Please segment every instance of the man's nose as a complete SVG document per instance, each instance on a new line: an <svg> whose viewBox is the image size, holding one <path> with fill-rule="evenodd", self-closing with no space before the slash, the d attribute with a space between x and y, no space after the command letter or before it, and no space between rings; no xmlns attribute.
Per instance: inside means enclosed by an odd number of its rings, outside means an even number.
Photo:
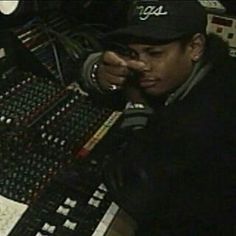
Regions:
<svg viewBox="0 0 236 236"><path fill-rule="evenodd" d="M146 72L151 70L151 64L150 59L147 57L148 56L142 53L140 54L139 55L139 61L143 62L144 64L143 68L143 72Z"/></svg>

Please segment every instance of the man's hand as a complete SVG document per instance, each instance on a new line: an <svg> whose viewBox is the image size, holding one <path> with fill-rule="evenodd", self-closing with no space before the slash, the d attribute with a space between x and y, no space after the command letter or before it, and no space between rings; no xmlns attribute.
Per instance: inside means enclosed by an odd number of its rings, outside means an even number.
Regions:
<svg viewBox="0 0 236 236"><path fill-rule="evenodd" d="M110 51L108 51L103 54L98 71L97 72L97 79L99 84L102 89L107 90L111 90L111 88L123 89L129 75L132 70L139 72L141 72L145 70L145 65L143 62L118 55L117 53Z"/></svg>

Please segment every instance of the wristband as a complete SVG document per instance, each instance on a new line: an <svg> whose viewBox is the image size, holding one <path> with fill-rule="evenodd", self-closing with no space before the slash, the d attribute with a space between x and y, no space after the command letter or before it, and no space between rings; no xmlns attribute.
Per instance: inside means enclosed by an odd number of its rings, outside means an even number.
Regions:
<svg viewBox="0 0 236 236"><path fill-rule="evenodd" d="M96 62L95 64L93 64L91 71L91 76L90 74L93 83L97 83L97 78L96 80L97 74L97 73L99 66Z"/></svg>
<svg viewBox="0 0 236 236"><path fill-rule="evenodd" d="M91 69L91 71L90 75L91 81L94 87L98 90L100 90L98 91L102 93L104 92L102 88L100 86L98 81L97 80L97 72L99 68L99 64L98 63L94 63Z"/></svg>

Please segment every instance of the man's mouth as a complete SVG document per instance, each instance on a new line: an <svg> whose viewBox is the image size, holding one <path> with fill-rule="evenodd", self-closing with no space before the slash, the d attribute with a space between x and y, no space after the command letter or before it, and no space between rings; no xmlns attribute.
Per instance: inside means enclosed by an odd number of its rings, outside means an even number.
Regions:
<svg viewBox="0 0 236 236"><path fill-rule="evenodd" d="M155 86L157 82L157 80L155 79L149 78L151 79L140 79L139 82L140 87L145 88L147 88Z"/></svg>

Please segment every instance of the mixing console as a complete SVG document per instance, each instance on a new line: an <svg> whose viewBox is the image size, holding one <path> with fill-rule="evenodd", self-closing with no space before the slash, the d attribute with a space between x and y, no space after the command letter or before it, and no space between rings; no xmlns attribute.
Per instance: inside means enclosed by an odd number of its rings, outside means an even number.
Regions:
<svg viewBox="0 0 236 236"><path fill-rule="evenodd" d="M12 112L0 114L7 119L2 119L2 123L11 118L13 122L6 124L10 127L1 135L0 194L10 199L30 206L24 215L13 229L9 235L16 236L22 235L27 236L59 235L63 236L78 235L103 235L117 212L118 208L107 196L106 187L100 183L102 171L106 158L98 160L89 156L88 161L78 159L81 150L89 152L112 125L117 118L110 110L95 107L89 99L73 91L69 90L49 107L43 106L45 110L29 122L17 124L21 128L22 124L24 129L19 129L13 125L17 117L15 112L18 105L21 106L30 101L26 100L19 101L15 98L21 98L19 90L16 96L8 102L8 96L1 99L9 104L14 101L16 105L9 108L2 102L5 108ZM26 88L31 86L29 81L21 85L25 95ZM65 173L65 168L69 165L74 167Z"/></svg>
<svg viewBox="0 0 236 236"><path fill-rule="evenodd" d="M45 115L43 119L34 126L34 130L35 129L39 135L42 143L48 146L59 148L66 150L74 150L88 139L105 121L111 114L111 110L107 109L102 109L93 105L93 103L84 96L82 96L75 92L71 92L71 93L64 97Z"/></svg>
<svg viewBox="0 0 236 236"><path fill-rule="evenodd" d="M12 81L15 83L10 83L10 77L7 85L2 87L0 91L0 123L9 126L29 126L32 121L42 112L44 111L56 101L66 93L65 89L58 85L54 83L53 85L51 81L36 77L36 76L30 73L25 73L15 72L14 77L16 81Z"/></svg>
<svg viewBox="0 0 236 236"><path fill-rule="evenodd" d="M104 235L119 209L110 199L106 188L102 182L102 176L103 168L109 160L110 156L99 155L91 153L96 144L102 140L104 136L115 123L120 116L121 112L115 112L108 108L96 105L87 95L82 93L76 84L66 87L57 82L53 82L47 78L41 78L32 73L23 72L16 67L11 67L6 72L2 72L1 77L2 85L0 89L0 173L0 196L2 200L2 205L0 211L0 222L9 222L0 226L0 236L17 236L22 235L27 236L42 236L46 235L65 236L79 235L83 236L90 235L97 236Z"/></svg>
<svg viewBox="0 0 236 236"><path fill-rule="evenodd" d="M105 235L120 207L113 203L103 182L103 169L112 157L106 154L110 146L103 138L116 123L122 113L97 104L85 93L81 91L76 83L71 83L74 78L65 72L65 65L77 63L75 68L79 68L80 60L84 53L83 48L87 53L96 43L95 37L92 41L94 45L89 45L89 38L82 33L72 28L64 18L60 17L49 17L46 21L36 18L19 28L12 30L22 44L21 46L28 50L28 58L37 59L39 76L37 73L37 64L31 72L25 72L27 67L16 66L5 53L5 49L1 47L0 74L0 202L0 236L47 236L100 236ZM71 47L67 47L71 43L68 39L80 41L82 48L76 43ZM51 73L39 73L45 69ZM96 144L105 142L102 146ZM114 142L113 138L107 142ZM40 67L43 64L45 68Z"/></svg>
<svg viewBox="0 0 236 236"><path fill-rule="evenodd" d="M57 171L77 157L80 151L93 136L102 127L103 132L112 126L110 117L113 112L109 109L95 106L88 97L81 95L79 91L75 91L44 78L40 78L30 73L25 73L18 70L14 70L5 81L9 82L0 88L0 127L2 132L0 137L1 151L0 193L8 198L28 204L35 200L40 192L57 172Z"/></svg>
<svg viewBox="0 0 236 236"><path fill-rule="evenodd" d="M3 236L7 235L16 236L22 235L35 236L49 235L64 236L76 235L87 236L85 235L101 236L105 234L118 211L119 207L111 201L110 197L105 185L101 182L102 176L102 168L104 164L108 159L103 159L103 160L96 155L91 155L91 157L82 162L71 163L67 168L61 169L57 175L52 181L49 187L42 191L37 200L30 204L31 205L22 217L17 221L14 216L12 220L9 220L9 216L2 219L3 221L8 219L8 224L13 229L10 234L4 234ZM25 206L11 203L20 215L22 211L28 208ZM2 208L2 217L4 216L4 212L9 214L10 210ZM2 202L6 205L5 208L9 205L9 199ZM0 232L6 227L0 225ZM34 176L28 176L29 180ZM14 229L11 225L14 224ZM11 180L10 183L15 181Z"/></svg>
<svg viewBox="0 0 236 236"><path fill-rule="evenodd" d="M96 235L104 235L104 234L119 208L109 200L106 187L101 183L97 185L93 184L89 186L83 183L73 188L66 187L60 183L54 183L52 188L42 194L40 198L26 213L21 219L10 235L13 236L23 235L28 236L40 236L44 235L67 236L79 235L83 236ZM104 225L103 228L98 224L102 221Z"/></svg>

